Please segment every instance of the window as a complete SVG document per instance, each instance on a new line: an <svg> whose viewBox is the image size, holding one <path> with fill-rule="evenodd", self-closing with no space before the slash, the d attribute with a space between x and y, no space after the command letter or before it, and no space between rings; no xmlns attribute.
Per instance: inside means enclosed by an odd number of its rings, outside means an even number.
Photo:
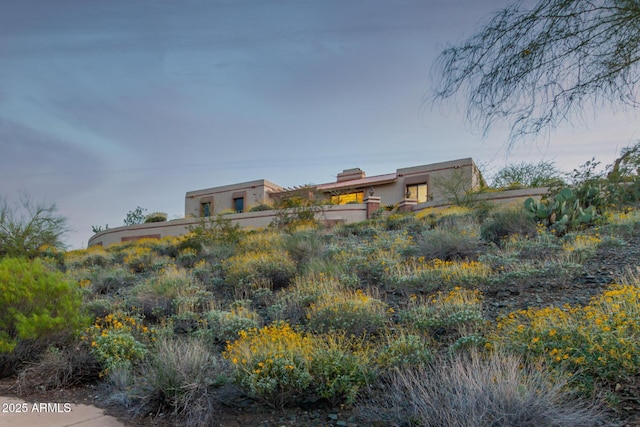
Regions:
<svg viewBox="0 0 640 427"><path fill-rule="evenodd" d="M360 191L362 192L357 192L339 195L331 196L331 201L333 204L337 204L341 205L349 203L363 203L364 197L364 192Z"/></svg>
<svg viewBox="0 0 640 427"><path fill-rule="evenodd" d="M211 202L202 202L200 206L200 215L203 217L210 217L211 215Z"/></svg>
<svg viewBox="0 0 640 427"><path fill-rule="evenodd" d="M420 184L414 184L406 186L406 197L412 199L416 199L418 203L423 203L428 200L427 183L422 183Z"/></svg>
<svg viewBox="0 0 640 427"><path fill-rule="evenodd" d="M234 209L236 213L242 213L244 210L244 198L242 197L240 198L235 198L233 199L233 203Z"/></svg>

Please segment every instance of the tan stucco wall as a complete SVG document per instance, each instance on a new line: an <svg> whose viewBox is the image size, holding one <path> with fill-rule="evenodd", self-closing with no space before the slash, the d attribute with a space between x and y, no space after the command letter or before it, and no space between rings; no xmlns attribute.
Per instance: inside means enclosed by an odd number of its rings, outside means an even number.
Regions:
<svg viewBox="0 0 640 427"><path fill-rule="evenodd" d="M442 203L448 201L445 193L439 184L440 182L455 177L465 181L468 188L478 188L480 181L479 172L471 158L465 158L456 160L412 167L397 169L395 182L376 185L368 187L355 187L351 190L363 190L365 193L365 197L371 187L373 187L374 195L381 198L381 206L396 205L404 200L407 182L414 183L423 176L428 186L428 193L432 200Z"/></svg>
<svg viewBox="0 0 640 427"><path fill-rule="evenodd" d="M267 180L261 180L253 181L187 192L185 198L185 218L200 216L200 205L202 201L213 199L213 208L212 215L234 208L233 203L234 193L245 193L245 212L255 205L271 202L270 195L271 192L281 191L283 188Z"/></svg>
<svg viewBox="0 0 640 427"><path fill-rule="evenodd" d="M539 200L545 195L547 194L549 189L546 187L541 188L529 188L491 192L481 193L477 195L477 201L487 202L495 205L518 204L522 203L530 197ZM412 210L415 212L425 209L451 206L452 202L445 200L436 200L425 203L417 204Z"/></svg>
<svg viewBox="0 0 640 427"><path fill-rule="evenodd" d="M89 239L88 246L100 245L104 247L126 241L144 238L162 238L172 236L180 236L188 233L188 228L199 224L202 218L190 218L158 223L151 223L119 227L106 230L96 234ZM350 204L338 206L327 206L315 216L320 221L330 223L351 223L366 220L366 204ZM277 212L273 210L224 215L223 218L228 219L244 228L255 229L269 226Z"/></svg>

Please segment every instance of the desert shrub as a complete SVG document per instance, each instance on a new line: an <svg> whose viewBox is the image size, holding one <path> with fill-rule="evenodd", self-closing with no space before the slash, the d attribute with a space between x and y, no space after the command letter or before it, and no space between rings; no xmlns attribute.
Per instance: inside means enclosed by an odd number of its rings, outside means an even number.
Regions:
<svg viewBox="0 0 640 427"><path fill-rule="evenodd" d="M376 360L377 365L384 369L405 367L408 366L418 366L427 364L432 359L432 353L430 350L431 344L428 339L421 335L400 330L393 333L387 333L378 352Z"/></svg>
<svg viewBox="0 0 640 427"><path fill-rule="evenodd" d="M203 315L206 322L206 329L202 330L201 334L207 337L213 344L220 344L236 340L240 331L245 330L254 329L260 326L260 318L258 314L242 306L237 306L228 311L216 310L212 310Z"/></svg>
<svg viewBox="0 0 640 427"><path fill-rule="evenodd" d="M349 239L338 244L328 245L326 251L327 256L335 265L340 267L343 272L355 275L363 285L374 286L383 285L388 279L389 270L397 264L404 254L413 253L415 245L412 237L404 231L382 232L369 241L360 239Z"/></svg>
<svg viewBox="0 0 640 427"><path fill-rule="evenodd" d="M285 237L285 234L275 230L267 229L269 230L260 230L247 233L239 243L238 248L238 253L247 252L259 252L268 251L274 249L282 249L282 245Z"/></svg>
<svg viewBox="0 0 640 427"><path fill-rule="evenodd" d="M115 303L112 299L106 298L96 298L89 301L85 302L84 307L88 314L91 319L94 319L106 316L114 310Z"/></svg>
<svg viewBox="0 0 640 427"><path fill-rule="evenodd" d="M17 381L17 390L19 394L27 394L64 388L97 381L101 370L98 362L85 343L76 343L76 345L60 348L53 346L49 346L38 361L33 361L19 373Z"/></svg>
<svg viewBox="0 0 640 427"><path fill-rule="evenodd" d="M146 216L144 220L144 223L150 223L163 222L167 221L167 213L161 212L154 212L147 215Z"/></svg>
<svg viewBox="0 0 640 427"><path fill-rule="evenodd" d="M287 252L281 249L271 249L271 250L245 252L231 257L224 262L225 278L232 286L237 286L243 284L250 284L261 279L268 280L272 285L273 289L278 289L288 286L295 275L296 271L296 265Z"/></svg>
<svg viewBox="0 0 640 427"><path fill-rule="evenodd" d="M563 172L557 169L553 162L543 160L536 163L531 163L523 162L515 164L509 164L502 168L494 175L492 186L496 188L502 188L511 189L531 187L552 187L559 186L564 184Z"/></svg>
<svg viewBox="0 0 640 427"><path fill-rule="evenodd" d="M640 333L640 289L635 285L615 285L601 295L593 298L585 307L558 307L536 308L514 312L499 319L491 340L496 344L524 355L542 357L552 369L567 370L573 373L573 379L582 389L591 390L598 381L609 381L613 382L637 373L640 368L640 342L637 338Z"/></svg>
<svg viewBox="0 0 640 427"><path fill-rule="evenodd" d="M154 344L147 361L143 367L138 387L143 397L138 403L138 412L147 413L165 413L171 416L172 421L185 425L201 426L210 425L215 421L217 403L211 389L226 383L226 377L229 372L226 362L209 351L206 344L200 340L192 338L161 337Z"/></svg>
<svg viewBox="0 0 640 427"><path fill-rule="evenodd" d="M112 255L101 246L92 246L84 250L79 250L69 251L64 254L64 263L69 267L76 269L83 267L105 267L111 264L113 260Z"/></svg>
<svg viewBox="0 0 640 427"><path fill-rule="evenodd" d="M268 312L271 317L276 320L288 320L293 324L299 323L306 319L306 311L308 307L328 295L346 290L343 284L334 276L323 273L316 273L296 277L291 286L280 291L276 296L275 302L268 308Z"/></svg>
<svg viewBox="0 0 640 427"><path fill-rule="evenodd" d="M310 373L311 356L315 348L315 342L311 336L294 330L287 323L278 323L258 329L252 329L245 331L240 331L238 340L228 343L223 356L232 363L235 373L236 383L240 386L251 396L264 402L274 408L282 407L301 398L313 379Z"/></svg>
<svg viewBox="0 0 640 427"><path fill-rule="evenodd" d="M183 249L179 250L176 260L177 264L185 268L193 268L195 264L199 261L199 255L197 250L188 247Z"/></svg>
<svg viewBox="0 0 640 427"><path fill-rule="evenodd" d="M481 238L488 242L491 242L500 245L508 236L517 235L525 237L534 237L537 233L536 223L531 216L526 213L521 207L513 208L496 211L488 220L483 223L481 230Z"/></svg>
<svg viewBox="0 0 640 427"><path fill-rule="evenodd" d="M103 375L120 368L128 369L135 363L143 359L147 352L147 344L155 339L155 331L144 326L140 318L121 311L117 311L95 321L93 325L86 330L83 339L89 342L93 353L101 364Z"/></svg>
<svg viewBox="0 0 640 427"><path fill-rule="evenodd" d="M578 234L568 234L563 237L562 247L566 260L578 263L582 263L595 255L596 251L602 240L600 237L592 235Z"/></svg>
<svg viewBox="0 0 640 427"><path fill-rule="evenodd" d="M224 246L232 248L243 239L245 233L238 224L234 224L230 219L224 218L221 213L215 216L205 217L201 218L199 224L189 227L189 234L183 237L178 245L179 249L191 248L199 252L205 247L218 246Z"/></svg>
<svg viewBox="0 0 640 427"><path fill-rule="evenodd" d="M107 268L93 271L90 280L93 293L97 295L105 295L119 292L134 285L139 280L137 276L129 271L122 268Z"/></svg>
<svg viewBox="0 0 640 427"><path fill-rule="evenodd" d="M380 232L376 226L376 222L370 220L368 221L363 221L355 223L341 224L332 230L333 235L340 237L358 237L370 239L377 235Z"/></svg>
<svg viewBox="0 0 640 427"><path fill-rule="evenodd" d="M58 214L56 205L39 202L34 202L24 193L20 198L20 202L12 205L4 198L0 196L0 256L20 257L24 256L33 257L40 255L44 248L64 249L63 237L69 230L66 218Z"/></svg>
<svg viewBox="0 0 640 427"><path fill-rule="evenodd" d="M189 312L201 312L206 308L211 297L211 293L205 290L203 286L198 283L188 270L170 265L159 270L156 275L150 277L132 291L135 298L135 304L146 309L152 308L147 305L158 307L158 310L163 310L166 315L171 313L182 314Z"/></svg>
<svg viewBox="0 0 640 427"><path fill-rule="evenodd" d="M604 233L608 233L611 235L626 238L636 235L639 227L640 227L640 211L635 209L627 208L621 210L608 209L604 214L604 220L605 224L602 228Z"/></svg>
<svg viewBox="0 0 640 427"><path fill-rule="evenodd" d="M424 426L489 427L589 426L598 425L606 420L603 414L595 405L579 399L565 391L566 383L552 376L541 366L524 363L520 358L504 353L494 352L487 355L475 351L468 354L456 354L438 359L428 366L409 367L392 371L382 379L379 392L363 399L360 412L365 420L392 425Z"/></svg>
<svg viewBox="0 0 640 427"><path fill-rule="evenodd" d="M249 212L256 212L261 211L272 210L273 208L272 206L265 204L259 204L254 206L249 209Z"/></svg>
<svg viewBox="0 0 640 427"><path fill-rule="evenodd" d="M353 405L360 391L369 384L374 377L374 370L370 359L372 352L368 346L363 344L361 340L348 339L344 334L335 334L316 337L316 347L311 356L312 363L310 368L310 372L313 378L312 385L312 391L314 395L327 400L332 406L340 404Z"/></svg>
<svg viewBox="0 0 640 427"><path fill-rule="evenodd" d="M386 323L388 315L387 310L387 304L366 294L361 289L354 292L348 291L340 293L327 294L321 299L310 305L307 311L308 324L311 329L318 332L341 331L349 335L375 334L381 330Z"/></svg>
<svg viewBox="0 0 640 427"><path fill-rule="evenodd" d="M401 263L396 264L393 268L389 270L389 281L401 287L423 290L431 290L440 288L444 285L445 287L464 286L478 284L491 274L489 266L479 261L445 261L440 259L426 260L422 257L409 259Z"/></svg>
<svg viewBox="0 0 640 427"><path fill-rule="evenodd" d="M30 260L19 258L1 258L0 263L0 330L0 353L10 353L19 341L46 338L47 335L65 331L74 331L83 327L88 321L81 308L82 298L77 286L67 281L61 273L48 269L40 259Z"/></svg>
<svg viewBox="0 0 640 427"><path fill-rule="evenodd" d="M151 271L155 268L162 265L162 259L156 255L156 254L150 247L141 245L143 244L141 243L130 246L125 252L123 263L134 273L143 273Z"/></svg>
<svg viewBox="0 0 640 427"><path fill-rule="evenodd" d="M472 259L476 258L481 248L482 243L476 232L472 229L464 228L436 228L422 234L418 240L418 254L426 259L441 259L446 261Z"/></svg>
<svg viewBox="0 0 640 427"><path fill-rule="evenodd" d="M320 235L316 230L299 230L286 235L282 242L283 249L287 252L297 265L300 270L313 258L318 257L322 254L322 252L324 245Z"/></svg>
<svg viewBox="0 0 640 427"><path fill-rule="evenodd" d="M424 221L430 228L434 228L440 224L450 221L443 219L449 217L468 217L476 211L467 207L459 206L453 206L449 206L445 208L430 208L424 209L416 213L416 217Z"/></svg>
<svg viewBox="0 0 640 427"><path fill-rule="evenodd" d="M417 236L427 228L427 223L423 221L415 215L411 213L406 213L402 214L398 213L390 214L386 219L385 224L387 230L402 230L413 236Z"/></svg>
<svg viewBox="0 0 640 427"><path fill-rule="evenodd" d="M519 235L512 235L504 239L501 243L501 249L503 253L513 254L520 258L524 258L534 260L544 260L559 254L562 250L561 243L558 237L542 226L537 226L537 234L531 237L527 237Z"/></svg>
<svg viewBox="0 0 640 427"><path fill-rule="evenodd" d="M440 292L425 299L413 298L409 307L399 313L399 321L412 330L426 332L440 339L452 335L456 338L476 333L482 325L482 303L479 291L456 288L448 292Z"/></svg>

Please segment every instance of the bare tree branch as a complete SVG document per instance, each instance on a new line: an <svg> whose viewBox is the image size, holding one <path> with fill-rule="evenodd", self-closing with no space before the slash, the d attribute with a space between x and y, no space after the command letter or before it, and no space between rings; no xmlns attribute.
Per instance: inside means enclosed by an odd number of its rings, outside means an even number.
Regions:
<svg viewBox="0 0 640 427"><path fill-rule="evenodd" d="M607 104L612 106L637 107L640 57L640 0L540 0L532 9L526 10L518 3L497 12L485 27L460 45L448 47L440 55L434 67L437 83L434 93L434 100L444 100L460 93L466 96L467 120L484 134L499 120L511 123L510 142L514 142L526 136L555 128L562 121L570 119L589 103L597 107Z"/></svg>

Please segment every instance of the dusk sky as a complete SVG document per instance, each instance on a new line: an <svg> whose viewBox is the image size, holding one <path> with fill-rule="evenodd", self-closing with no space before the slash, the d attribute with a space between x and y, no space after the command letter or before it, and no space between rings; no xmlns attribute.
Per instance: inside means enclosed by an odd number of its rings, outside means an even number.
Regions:
<svg viewBox="0 0 640 427"><path fill-rule="evenodd" d="M597 111L546 136L529 139L507 151L508 126L498 127L484 137L470 131L464 120L463 101L442 106L423 103L433 85L429 75L435 58L443 48L472 34L495 10L511 2L504 0L108 0L1 0L0 27L0 195L14 201L24 191L37 201L55 202L73 230L66 239L70 249L86 247L92 225L122 226L127 212L139 207L168 213L170 219L184 216L184 196L187 191L264 178L284 186L331 182L345 168L360 167L369 175L393 172L398 168L471 157L489 173L510 162L548 160L569 171L595 156L604 163L613 162L619 149L638 140L636 112Z"/></svg>

